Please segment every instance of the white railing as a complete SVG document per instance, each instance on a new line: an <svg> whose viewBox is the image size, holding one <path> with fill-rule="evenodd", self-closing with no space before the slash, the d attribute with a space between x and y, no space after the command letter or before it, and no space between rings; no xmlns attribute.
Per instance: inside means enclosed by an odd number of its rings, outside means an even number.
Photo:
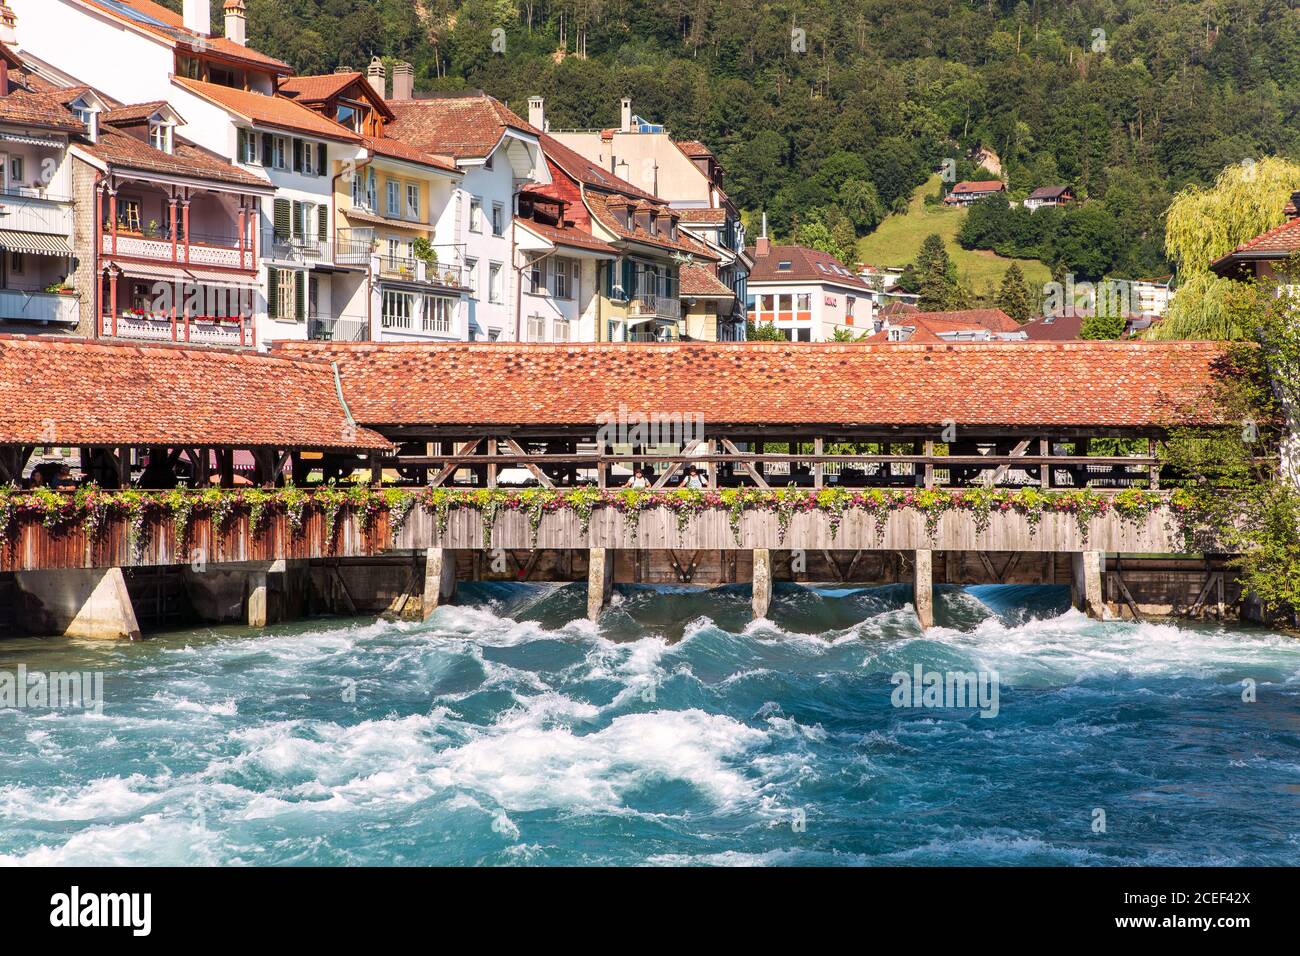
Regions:
<svg viewBox="0 0 1300 956"><path fill-rule="evenodd" d="M47 322L75 325L79 320L79 300L76 296L22 291L22 290L0 290L0 320Z"/></svg>
<svg viewBox="0 0 1300 956"><path fill-rule="evenodd" d="M106 336L136 340L167 341L196 344L252 347L255 343L253 320L248 317L217 320L209 317L177 318L174 323L169 316L154 314L139 315L132 313L123 313L114 320L111 316L104 316L102 334Z"/></svg>
<svg viewBox="0 0 1300 956"><path fill-rule="evenodd" d="M13 195L5 193L0 195L0 210L4 214L0 221L6 230L52 234L67 237L71 236L73 227L73 206L70 201L58 198Z"/></svg>
<svg viewBox="0 0 1300 956"><path fill-rule="evenodd" d="M252 271L255 267L255 260L251 249L246 249L242 256L238 247L227 247L191 242L187 254L185 245L179 241L174 247L170 238L150 238L119 233L116 240L116 255L130 258L169 262L179 262L202 266L215 266ZM102 238L102 252L107 255L114 254L112 233L105 233Z"/></svg>
<svg viewBox="0 0 1300 956"><path fill-rule="evenodd" d="M680 300L674 297L660 296L653 294L637 294L629 301L629 314L636 317L643 317L650 316L678 321L681 317L681 305Z"/></svg>

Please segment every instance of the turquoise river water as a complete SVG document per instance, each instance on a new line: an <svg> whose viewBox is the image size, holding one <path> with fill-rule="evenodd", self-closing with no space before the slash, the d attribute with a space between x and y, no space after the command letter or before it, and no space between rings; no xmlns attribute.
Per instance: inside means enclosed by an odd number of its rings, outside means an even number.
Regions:
<svg viewBox="0 0 1300 956"><path fill-rule="evenodd" d="M1063 864L1300 864L1300 640L1264 631L1165 623L1100 623L1065 608L1069 595L1057 588L974 588L939 592L939 627L922 635L907 605L907 589L778 589L769 621L749 622L747 589L620 588L598 628L584 621L584 585L470 585L426 624L317 619L268 629L210 628L160 635L136 644L19 640L0 643L0 670L102 672L103 713L33 707L0 709L0 862L12 864ZM996 673L997 708L896 706L896 673L916 674Z"/></svg>

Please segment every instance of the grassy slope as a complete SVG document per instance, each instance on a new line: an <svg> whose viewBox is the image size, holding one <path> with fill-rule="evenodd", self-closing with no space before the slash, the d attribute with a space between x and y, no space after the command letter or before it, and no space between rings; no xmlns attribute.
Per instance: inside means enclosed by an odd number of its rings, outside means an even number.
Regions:
<svg viewBox="0 0 1300 956"><path fill-rule="evenodd" d="M965 250L958 245L955 238L966 214L966 210L924 205L924 196L937 193L940 178L937 174L913 193L907 215L889 215L873 233L858 241L859 260L872 265L883 266L904 266L915 258L925 238L932 233L938 233L944 240L962 281L978 295L992 295L1012 262L1017 262L1032 288L1050 281L1050 270L1037 260L1007 259L985 250Z"/></svg>

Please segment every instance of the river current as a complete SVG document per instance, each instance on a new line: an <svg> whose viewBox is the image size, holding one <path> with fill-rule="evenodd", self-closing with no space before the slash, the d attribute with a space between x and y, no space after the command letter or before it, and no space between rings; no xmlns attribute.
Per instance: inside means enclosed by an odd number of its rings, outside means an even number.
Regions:
<svg viewBox="0 0 1300 956"><path fill-rule="evenodd" d="M902 587L842 590L778 587L768 621L750 622L748 589L620 588L598 626L586 622L584 585L471 585L425 624L321 618L267 629L201 628L127 644L22 639L0 643L0 672L98 672L103 678L103 712L35 707L0 709L0 862L11 864L642 864L767 865L1300 864L1300 640L1267 631L1189 624L1094 622L1068 608L1068 589L1042 587L940 589L937 628L921 634ZM901 675L969 673L996 679L997 714L943 698L937 706L896 706Z"/></svg>

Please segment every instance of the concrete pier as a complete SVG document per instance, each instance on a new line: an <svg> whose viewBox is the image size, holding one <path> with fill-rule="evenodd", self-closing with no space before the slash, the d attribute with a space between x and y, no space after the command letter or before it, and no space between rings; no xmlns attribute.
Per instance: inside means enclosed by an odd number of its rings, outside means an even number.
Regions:
<svg viewBox="0 0 1300 956"><path fill-rule="evenodd" d="M753 613L756 620L766 618L770 606L772 587L772 557L769 549L754 549L753 554L753 569L752 602Z"/></svg>
<svg viewBox="0 0 1300 956"><path fill-rule="evenodd" d="M456 589L456 556L453 550L441 548L428 548L425 553L425 564L421 613L422 620L427 621L441 604L449 603L454 597Z"/></svg>
<svg viewBox="0 0 1300 956"><path fill-rule="evenodd" d="M16 575L16 584L24 605L23 620L27 630L37 633L106 640L139 640L141 633L121 567L107 569L21 572Z"/></svg>
<svg viewBox="0 0 1300 956"><path fill-rule="evenodd" d="M922 631L934 627L933 580L933 556L931 550L916 550L914 557L914 605Z"/></svg>
<svg viewBox="0 0 1300 956"><path fill-rule="evenodd" d="M1090 617L1100 620L1107 618L1103 594L1102 581L1102 553L1097 550L1072 553L1072 586L1071 591L1072 605L1085 613Z"/></svg>
<svg viewBox="0 0 1300 956"><path fill-rule="evenodd" d="M598 621L612 594L615 559L615 555L612 549L594 548L589 550L588 569L588 597L587 618L593 622Z"/></svg>

